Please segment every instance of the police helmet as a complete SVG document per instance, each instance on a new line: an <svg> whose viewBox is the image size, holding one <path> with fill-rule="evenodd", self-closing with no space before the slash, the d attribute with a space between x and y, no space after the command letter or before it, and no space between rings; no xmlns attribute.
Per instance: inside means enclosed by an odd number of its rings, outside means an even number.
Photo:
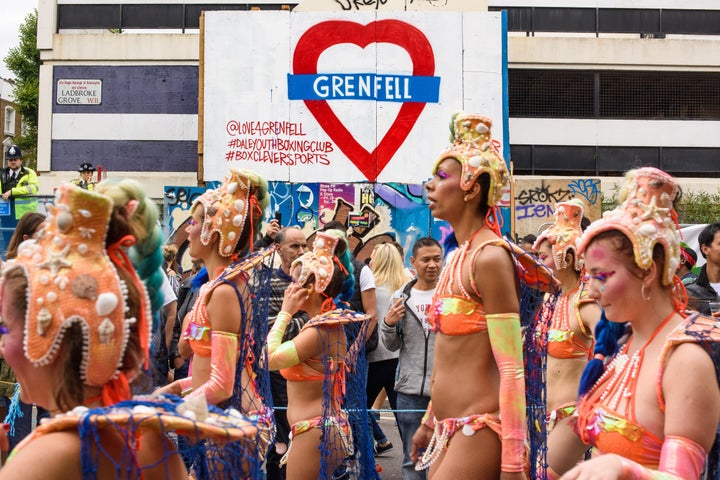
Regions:
<svg viewBox="0 0 720 480"><path fill-rule="evenodd" d="M78 168L78 172L82 173L83 172L93 172L96 170L95 169L92 164L88 162L83 162Z"/></svg>
<svg viewBox="0 0 720 480"><path fill-rule="evenodd" d="M22 153L19 147L15 145L11 145L13 146L10 146L6 153L6 160L22 159Z"/></svg>

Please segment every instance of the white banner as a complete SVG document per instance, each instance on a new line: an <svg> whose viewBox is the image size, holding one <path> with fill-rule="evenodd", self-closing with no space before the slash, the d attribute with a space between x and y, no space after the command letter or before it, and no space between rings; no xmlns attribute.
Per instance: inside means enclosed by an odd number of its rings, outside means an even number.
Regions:
<svg viewBox="0 0 720 480"><path fill-rule="evenodd" d="M242 12L220 11L206 13L204 35L203 96L204 180L221 180L229 165L255 170L270 180L298 182L387 182L420 183L428 178L437 155L449 142L448 124L453 113L460 110L486 115L494 119L493 137L506 147L504 82L506 78L505 36L501 13L457 12Z"/></svg>

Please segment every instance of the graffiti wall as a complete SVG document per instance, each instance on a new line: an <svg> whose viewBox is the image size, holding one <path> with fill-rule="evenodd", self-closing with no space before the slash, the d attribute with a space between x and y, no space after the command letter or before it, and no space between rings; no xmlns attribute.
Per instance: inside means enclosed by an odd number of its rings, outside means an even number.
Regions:
<svg viewBox="0 0 720 480"><path fill-rule="evenodd" d="M537 234L550 223L554 222L555 203L577 198L582 200L585 206L585 216L592 220L599 219L601 214L601 184L599 178L554 178L550 180L542 179L515 179L514 186L514 200L512 210L514 218L514 229L517 236L522 237L528 234Z"/></svg>
<svg viewBox="0 0 720 480"><path fill-rule="evenodd" d="M487 115L494 120L492 132L502 150L507 151L507 105L504 86L507 80L506 31L503 12L418 11L410 12L367 11L310 12L254 11L221 11L205 13L201 103L203 115L203 179L220 180L229 166L253 169L270 180L312 185L320 181L335 184L363 182L419 184L426 180L437 154L449 143L448 124L452 114L460 110ZM331 198L351 195L346 187L323 187L313 193L320 197L320 207L326 211Z"/></svg>
<svg viewBox="0 0 720 480"><path fill-rule="evenodd" d="M336 219L351 228L349 242L353 253L361 260L368 258L376 244L396 239L406 251L405 262L409 261L412 246L417 239L428 235L441 241L451 232L445 222L435 221L431 216L423 197L422 184L345 184L311 183L290 184L285 182L270 182L270 202L267 221L274 217L275 212L280 212L283 226L299 226L309 238L326 223ZM165 197L165 224L172 242L182 247L186 239L184 224L189 217L192 202L204 189L197 187L167 187Z"/></svg>

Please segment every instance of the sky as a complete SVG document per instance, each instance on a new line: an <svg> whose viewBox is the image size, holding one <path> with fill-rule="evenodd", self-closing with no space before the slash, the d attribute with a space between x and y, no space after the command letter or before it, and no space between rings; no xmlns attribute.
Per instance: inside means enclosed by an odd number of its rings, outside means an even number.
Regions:
<svg viewBox="0 0 720 480"><path fill-rule="evenodd" d="M20 26L24 21L26 15L32 12L38 5L38 0L0 0L0 77L7 78L12 78L15 76L6 67L4 60L11 48L16 47L19 43L18 35Z"/></svg>

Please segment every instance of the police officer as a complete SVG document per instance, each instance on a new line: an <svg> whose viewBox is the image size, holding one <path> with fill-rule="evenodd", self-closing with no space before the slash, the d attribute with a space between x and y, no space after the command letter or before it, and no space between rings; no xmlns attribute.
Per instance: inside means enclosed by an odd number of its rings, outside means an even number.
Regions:
<svg viewBox="0 0 720 480"><path fill-rule="evenodd" d="M2 189L2 198L6 201L13 199L15 206L15 220L19 220L26 212L33 212L37 210L37 199L30 196L37 194L39 189L39 183L37 175L35 171L22 165L23 156L19 147L13 145L6 151L6 158L8 166L1 171L0 176L0 181Z"/></svg>
<svg viewBox="0 0 720 480"><path fill-rule="evenodd" d="M8 148L5 156L8 166L0 170L0 189L2 193L2 200L10 203L9 214L0 216L2 227L0 238L0 254L4 257L5 251L19 219L27 212L35 212L37 208L37 199L31 195L38 194L39 184L35 171L22 165L22 152L18 146L13 145Z"/></svg>
<svg viewBox="0 0 720 480"><path fill-rule="evenodd" d="M92 181L92 176L95 169L92 164L88 162L85 162L79 165L78 171L80 175L80 178L75 179L70 182L74 185L87 190L94 190L95 185L96 183Z"/></svg>

